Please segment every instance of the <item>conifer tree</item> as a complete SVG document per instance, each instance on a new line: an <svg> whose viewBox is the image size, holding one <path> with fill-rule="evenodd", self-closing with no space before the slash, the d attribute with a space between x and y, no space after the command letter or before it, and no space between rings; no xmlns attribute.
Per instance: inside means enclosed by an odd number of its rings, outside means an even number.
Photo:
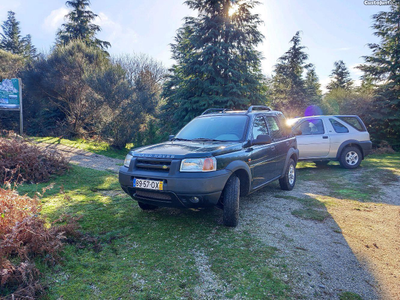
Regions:
<svg viewBox="0 0 400 300"><path fill-rule="evenodd" d="M372 55L368 56L364 56L365 63L358 68L364 71L363 80L371 84L375 84L375 95L369 121L371 128L370 132L376 141L385 140L391 143L394 148L400 149L400 48L400 2L395 1L391 6L390 11L383 11L373 15L374 23L372 27L375 31L374 33L380 40L380 44L374 43L368 45L372 51Z"/></svg>
<svg viewBox="0 0 400 300"><path fill-rule="evenodd" d="M169 120L174 122L173 128L177 129L208 108L217 107L240 109L246 108L251 104L260 104L266 101L265 94L264 77L261 72L261 54L254 48L262 41L263 37L257 27L261 22L259 15L250 12L259 3L252 0L189 0L184 2L192 9L198 12L197 17L187 17L182 27L178 30L175 42L172 46L172 57L176 62L170 70L170 75L167 79L164 88L163 95L166 100L164 111Z"/></svg>
<svg viewBox="0 0 400 300"><path fill-rule="evenodd" d="M289 116L297 116L302 115L308 104L307 94L303 77L304 69L309 66L305 63L309 56L304 51L305 46L301 46L301 41L300 32L297 32L290 42L292 45L286 53L278 59L278 64L275 65L275 74L273 78L274 98L273 100L274 108L284 111Z"/></svg>
<svg viewBox="0 0 400 300"><path fill-rule="evenodd" d="M89 9L90 1L88 0L72 0L70 1L66 1L66 5L72 9L66 16L68 21L66 24L62 24L61 28L57 33L57 44L67 45L70 41L75 40L81 40L90 46L97 46L104 50L111 46L110 42L103 41L96 38L96 34L101 31L101 27L91 22L98 16Z"/></svg>
<svg viewBox="0 0 400 300"><path fill-rule="evenodd" d="M32 36L28 35L22 38L19 24L21 23L17 20L13 11L8 11L8 17L1 27L2 27L3 33L0 34L0 49L19 55L27 59L34 58L37 56L36 49L33 45L31 41L31 37Z"/></svg>
<svg viewBox="0 0 400 300"><path fill-rule="evenodd" d="M321 84L319 83L319 79L316 73L315 68L313 64L309 64L307 68L307 71L305 79L305 90L306 94L309 104L316 105L320 105L322 99Z"/></svg>
<svg viewBox="0 0 400 300"><path fill-rule="evenodd" d="M333 69L331 75L329 76L333 79L331 81L327 86L327 90L331 91L335 89L342 89L349 90L352 88L353 82L350 76L350 73L345 64L342 60L339 60L334 63L335 68Z"/></svg>

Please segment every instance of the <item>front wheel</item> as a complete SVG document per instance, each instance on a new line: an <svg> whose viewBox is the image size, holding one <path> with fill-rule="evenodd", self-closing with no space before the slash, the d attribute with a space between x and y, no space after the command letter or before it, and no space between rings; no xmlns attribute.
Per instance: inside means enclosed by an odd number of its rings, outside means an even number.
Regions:
<svg viewBox="0 0 400 300"><path fill-rule="evenodd" d="M138 202L139 207L143 210L145 211L149 211L157 209L158 207L154 205L147 204L142 202Z"/></svg>
<svg viewBox="0 0 400 300"><path fill-rule="evenodd" d="M223 194L223 225L230 227L235 227L238 225L239 217L239 207L240 185L240 179L236 175L232 175L228 180L224 189Z"/></svg>
<svg viewBox="0 0 400 300"><path fill-rule="evenodd" d="M290 159L287 167L285 171L284 177L280 178L279 181L280 186L282 190L291 190L294 188L296 180L296 165L294 160L292 159Z"/></svg>
<svg viewBox="0 0 400 300"><path fill-rule="evenodd" d="M360 150L356 147L346 147L342 152L340 158L340 163L342 167L349 169L353 169L357 168L360 164L362 159Z"/></svg>

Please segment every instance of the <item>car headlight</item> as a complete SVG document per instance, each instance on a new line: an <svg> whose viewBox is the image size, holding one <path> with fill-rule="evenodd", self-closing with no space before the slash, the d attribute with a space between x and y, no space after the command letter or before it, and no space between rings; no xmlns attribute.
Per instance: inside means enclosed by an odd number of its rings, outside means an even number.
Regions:
<svg viewBox="0 0 400 300"><path fill-rule="evenodd" d="M180 171L183 172L206 172L215 171L217 166L217 162L215 157L209 157L207 158L197 158L183 159L181 163Z"/></svg>
<svg viewBox="0 0 400 300"><path fill-rule="evenodd" d="M131 161L133 157L131 154L127 154L124 161L124 165L125 167L129 167Z"/></svg>

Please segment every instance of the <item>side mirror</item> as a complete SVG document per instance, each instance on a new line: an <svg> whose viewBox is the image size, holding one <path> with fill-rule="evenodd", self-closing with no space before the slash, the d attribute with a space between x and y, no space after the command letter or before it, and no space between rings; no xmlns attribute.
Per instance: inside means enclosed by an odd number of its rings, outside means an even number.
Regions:
<svg viewBox="0 0 400 300"><path fill-rule="evenodd" d="M263 145L272 143L272 138L268 135L258 135L256 139L252 140L251 143L253 145Z"/></svg>
<svg viewBox="0 0 400 300"><path fill-rule="evenodd" d="M171 141L175 136L176 135L169 135L169 141Z"/></svg>

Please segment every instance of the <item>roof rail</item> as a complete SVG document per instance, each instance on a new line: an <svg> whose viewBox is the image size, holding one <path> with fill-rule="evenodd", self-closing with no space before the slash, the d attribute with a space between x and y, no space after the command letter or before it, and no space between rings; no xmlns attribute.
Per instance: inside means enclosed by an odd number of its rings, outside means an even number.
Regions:
<svg viewBox="0 0 400 300"><path fill-rule="evenodd" d="M214 112L219 113L225 113L227 111L231 111L231 109L221 108L211 108L206 110L200 115L202 115L209 114Z"/></svg>
<svg viewBox="0 0 400 300"><path fill-rule="evenodd" d="M271 111L272 109L270 107L261 105L253 105L249 107L247 111L247 113L250 113L255 109L259 108L261 110L266 110Z"/></svg>

